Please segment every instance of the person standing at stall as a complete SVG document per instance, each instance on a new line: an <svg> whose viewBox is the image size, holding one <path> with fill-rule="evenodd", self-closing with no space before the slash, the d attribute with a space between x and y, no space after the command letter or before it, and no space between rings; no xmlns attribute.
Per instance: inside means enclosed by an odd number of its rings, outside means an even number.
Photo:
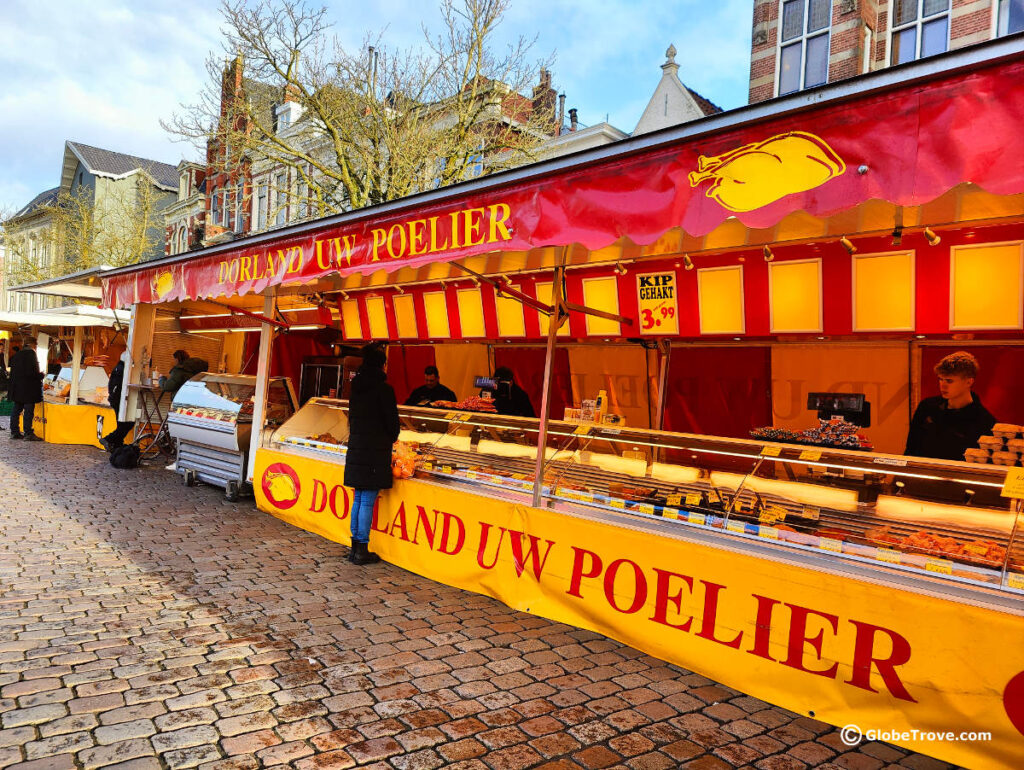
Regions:
<svg viewBox="0 0 1024 770"><path fill-rule="evenodd" d="M209 370L209 365L206 360L191 356L184 349L179 349L172 353L175 363L167 377L161 379L161 395L167 393L173 396L184 383L196 375Z"/></svg>
<svg viewBox="0 0 1024 770"><path fill-rule="evenodd" d="M6 389L8 378L8 371L9 359L7 351L7 339L0 339L0 388Z"/></svg>
<svg viewBox="0 0 1024 770"><path fill-rule="evenodd" d="M997 420L983 405L972 389L979 367L976 358L968 352L958 351L943 358L934 368L939 380L940 395L924 399L919 403L911 422L904 455L963 461L965 449L978 447L978 438L990 433Z"/></svg>
<svg viewBox="0 0 1024 770"><path fill-rule="evenodd" d="M398 438L400 430L396 396L385 375L386 354L378 345L367 345L362 350L362 363L352 381L349 402L349 435L344 473L344 484L355 491L351 514L352 547L349 558L354 564L362 565L380 562L380 557L369 551L369 539L375 502L380 490L392 487L392 446Z"/></svg>
<svg viewBox="0 0 1024 770"><path fill-rule="evenodd" d="M424 384L414 389L404 403L408 406L431 406L434 401L457 401L456 395L452 390L440 383L438 368L434 365L428 365L424 371Z"/></svg>
<svg viewBox="0 0 1024 770"><path fill-rule="evenodd" d="M536 414L528 395L522 388L515 383L515 378L511 369L507 367L498 367L493 374L497 384L494 400L494 405L498 414L535 418Z"/></svg>
<svg viewBox="0 0 1024 770"><path fill-rule="evenodd" d="M108 401L110 406L114 411L116 416L119 411L123 386L123 381L127 355L127 351L122 353L119 361L110 374L108 381ZM122 421L118 420L115 430L100 439L100 443L110 452L123 445L125 438L135 425L134 421Z"/></svg>
<svg viewBox="0 0 1024 770"><path fill-rule="evenodd" d="M34 338L25 338L20 350L11 358L9 373L8 397L14 404L10 420L11 438L32 441L44 440L34 433L33 423L35 404L43 402L43 393L42 382L44 375L39 366L39 361L36 354L36 342ZM19 418L23 420L19 428Z"/></svg>

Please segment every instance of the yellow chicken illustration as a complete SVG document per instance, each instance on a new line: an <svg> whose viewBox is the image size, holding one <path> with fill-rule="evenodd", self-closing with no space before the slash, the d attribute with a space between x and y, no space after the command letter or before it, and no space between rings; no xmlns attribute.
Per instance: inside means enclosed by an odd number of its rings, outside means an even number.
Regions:
<svg viewBox="0 0 1024 770"><path fill-rule="evenodd" d="M753 211L780 199L788 194L810 190L843 173L846 169L845 163L825 141L812 134L797 131L774 136L759 143L748 144L714 157L699 156L698 170L689 174L690 185L694 187L707 180L714 180L705 193L730 211L741 212Z"/></svg>
<svg viewBox="0 0 1024 770"><path fill-rule="evenodd" d="M294 480L289 474L282 472L269 472L264 475L264 489L273 502L289 502L295 500L298 496L298 490Z"/></svg>
<svg viewBox="0 0 1024 770"><path fill-rule="evenodd" d="M153 277L151 281L151 289L158 299L162 299L167 296L174 287L174 274L170 271L165 271Z"/></svg>

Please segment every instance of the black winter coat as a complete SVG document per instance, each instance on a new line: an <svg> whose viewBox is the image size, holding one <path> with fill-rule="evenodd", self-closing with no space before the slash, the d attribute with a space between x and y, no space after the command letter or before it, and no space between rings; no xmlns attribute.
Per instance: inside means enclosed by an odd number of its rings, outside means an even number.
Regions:
<svg viewBox="0 0 1024 770"><path fill-rule="evenodd" d="M977 394L972 393L972 402L959 409L950 409L945 399L940 396L925 398L919 404L912 419L904 455L912 456L963 461L965 449L978 447L978 440L981 436L990 434L997 420L982 404Z"/></svg>
<svg viewBox="0 0 1024 770"><path fill-rule="evenodd" d="M400 427L395 393L382 370L362 366L352 380L349 403L349 435L344 477L345 486L358 489L387 489L392 487L393 479L391 461L393 444L398 438Z"/></svg>
<svg viewBox="0 0 1024 770"><path fill-rule="evenodd" d="M120 404L125 366L124 361L118 361L108 378L108 402L112 409L117 413Z"/></svg>
<svg viewBox="0 0 1024 770"><path fill-rule="evenodd" d="M39 369L39 362L34 349L26 347L18 351L10 360L8 391L8 396L11 401L22 403L39 403L43 401L43 395L42 382L44 375Z"/></svg>

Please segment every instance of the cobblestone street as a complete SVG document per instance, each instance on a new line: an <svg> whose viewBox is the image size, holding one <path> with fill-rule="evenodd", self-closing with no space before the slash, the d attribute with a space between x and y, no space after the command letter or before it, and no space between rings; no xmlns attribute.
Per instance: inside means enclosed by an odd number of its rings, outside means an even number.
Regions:
<svg viewBox="0 0 1024 770"><path fill-rule="evenodd" d="M98 449L12 442L5 430L0 442L0 768L298 768L370 767L378 770L558 768L848 768L941 768L949 765L878 742L847 749L833 727L770 705L595 634L510 610L492 599L447 587L386 564L358 569L343 559L347 549L262 514L249 499L230 505L214 487L186 488L178 475L160 470L114 471Z"/></svg>

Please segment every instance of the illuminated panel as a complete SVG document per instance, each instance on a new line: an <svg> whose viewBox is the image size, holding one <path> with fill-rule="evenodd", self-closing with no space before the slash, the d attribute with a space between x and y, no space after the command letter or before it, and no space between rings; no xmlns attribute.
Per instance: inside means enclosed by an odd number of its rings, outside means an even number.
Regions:
<svg viewBox="0 0 1024 770"><path fill-rule="evenodd" d="M450 331L447 306L444 292L430 292L423 295L426 314L427 328L427 336L433 339L450 337Z"/></svg>
<svg viewBox="0 0 1024 770"><path fill-rule="evenodd" d="M987 244L982 246L954 247L951 251L951 329L1018 329L1022 327L1022 259L1024 244L1018 242L1009 244Z"/></svg>
<svg viewBox="0 0 1024 770"><path fill-rule="evenodd" d="M486 337L480 288L458 290L457 297L462 338Z"/></svg>
<svg viewBox="0 0 1024 770"><path fill-rule="evenodd" d="M499 337L525 337L525 328L524 305L517 300L502 296L496 296L496 307ZM521 291L521 286L509 284L510 288Z"/></svg>
<svg viewBox="0 0 1024 770"><path fill-rule="evenodd" d="M406 294L393 296L393 301L397 325L398 336L402 338L414 338L418 336L418 330L416 321L414 300L411 295Z"/></svg>
<svg viewBox="0 0 1024 770"><path fill-rule="evenodd" d="M342 316L343 332L345 339L360 340L364 338L361 323L357 300L352 299L350 300L344 300L340 303Z"/></svg>
<svg viewBox="0 0 1024 770"><path fill-rule="evenodd" d="M733 267L701 269L697 270L701 334L745 333L745 325L742 265Z"/></svg>
<svg viewBox="0 0 1024 770"><path fill-rule="evenodd" d="M366 301L370 332L370 338L373 340L387 340L389 336L384 299L381 297L369 297Z"/></svg>
<svg viewBox="0 0 1024 770"><path fill-rule="evenodd" d="M535 287L538 301L545 305L550 306L552 303L553 283L537 283ZM547 336L549 329L549 316L538 312L541 334ZM567 319L557 333L557 336L569 336L569 322Z"/></svg>
<svg viewBox="0 0 1024 770"><path fill-rule="evenodd" d="M617 280L613 277L583 279L584 306L619 314ZM618 336L621 330L619 322L588 315L586 315L586 330L588 335Z"/></svg>
<svg viewBox="0 0 1024 770"><path fill-rule="evenodd" d="M771 332L818 332L822 330L821 269L820 259L768 263L769 272Z"/></svg>
<svg viewBox="0 0 1024 770"><path fill-rule="evenodd" d="M858 331L902 331L913 330L915 325L915 307L914 252L899 253L855 255L853 259L853 284L854 288L853 311L853 330Z"/></svg>

